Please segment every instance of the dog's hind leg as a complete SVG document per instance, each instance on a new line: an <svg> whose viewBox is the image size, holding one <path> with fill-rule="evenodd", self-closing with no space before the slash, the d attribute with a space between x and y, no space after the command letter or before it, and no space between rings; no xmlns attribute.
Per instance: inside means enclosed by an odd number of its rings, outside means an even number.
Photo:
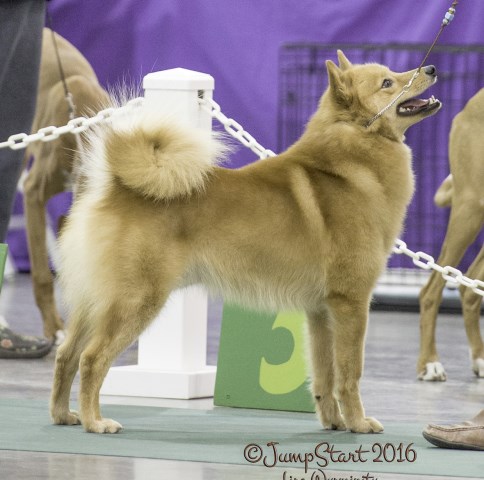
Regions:
<svg viewBox="0 0 484 480"><path fill-rule="evenodd" d="M133 342L154 318L162 306L166 298L159 296L155 299L154 294L149 297L144 296L138 299L135 305L127 298L124 302L121 298L95 320L96 326L91 339L82 353L80 360L80 381L79 400L81 421L86 431L94 433L116 433L123 428L116 420L101 417L99 402L99 393L105 377L114 359Z"/></svg>
<svg viewBox="0 0 484 480"><path fill-rule="evenodd" d="M442 297L442 292L446 282L439 273L434 271L420 293L420 354L417 366L419 379L430 381L446 381L445 371L440 363L436 348L435 336L437 316ZM484 212L482 208L472 202L463 201L457 204L461 197L456 196L452 208L448 227L440 255L437 261L438 265L445 265L456 266L462 258L466 250L476 237L480 230L484 219Z"/></svg>
<svg viewBox="0 0 484 480"><path fill-rule="evenodd" d="M339 401L344 421L349 430L359 433L375 433L383 431L383 426L375 419L371 417L366 418L359 391L359 383L363 371L364 357L364 345L368 320L369 296L365 299L357 298L355 293L355 298L349 298L340 295L328 299L327 303L333 323L333 341L335 369L335 388L336 396Z"/></svg>
<svg viewBox="0 0 484 480"><path fill-rule="evenodd" d="M461 286L460 290L463 312L463 316L467 335L471 351L472 368L475 374L479 377L484 378L484 346L479 326L481 305L483 297L475 293L469 288ZM470 278L484 280L484 246L483 246L466 274Z"/></svg>
<svg viewBox="0 0 484 480"><path fill-rule="evenodd" d="M308 338L310 349L311 379L311 391L315 402L316 412L321 423L325 429L330 429L345 430L346 426L342 417L338 403L334 395L334 355L332 322L328 312L325 308L320 314L307 312L308 324Z"/></svg>
<svg viewBox="0 0 484 480"><path fill-rule="evenodd" d="M50 404L50 412L53 423L61 425L75 425L81 423L78 413L69 409L70 392L73 380L78 369L80 356L89 338L89 330L88 325L85 321L85 316L79 313L71 316L69 325L68 334L65 340L58 348L56 355L53 385Z"/></svg>

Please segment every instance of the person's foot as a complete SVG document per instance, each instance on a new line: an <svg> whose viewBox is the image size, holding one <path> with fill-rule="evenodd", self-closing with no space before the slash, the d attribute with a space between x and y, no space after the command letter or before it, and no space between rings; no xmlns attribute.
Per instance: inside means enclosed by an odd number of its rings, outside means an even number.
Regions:
<svg viewBox="0 0 484 480"><path fill-rule="evenodd" d="M437 447L455 449L478 450L484 450L484 409L480 413L470 420L460 424L448 425L439 425L429 424L422 433L425 439Z"/></svg>
<svg viewBox="0 0 484 480"><path fill-rule="evenodd" d="M0 324L0 359L24 359L41 358L48 354L52 348L53 342L47 339L38 337L21 335L13 332L10 328Z"/></svg>

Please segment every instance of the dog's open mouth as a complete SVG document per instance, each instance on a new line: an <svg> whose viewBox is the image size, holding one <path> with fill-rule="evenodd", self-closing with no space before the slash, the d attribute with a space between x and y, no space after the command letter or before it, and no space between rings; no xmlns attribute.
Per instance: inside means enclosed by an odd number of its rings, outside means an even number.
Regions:
<svg viewBox="0 0 484 480"><path fill-rule="evenodd" d="M441 102L432 95L432 98L426 99L412 98L403 102L398 105L397 110L397 114L404 116L409 116L416 115L420 113L427 113L432 111L441 106Z"/></svg>

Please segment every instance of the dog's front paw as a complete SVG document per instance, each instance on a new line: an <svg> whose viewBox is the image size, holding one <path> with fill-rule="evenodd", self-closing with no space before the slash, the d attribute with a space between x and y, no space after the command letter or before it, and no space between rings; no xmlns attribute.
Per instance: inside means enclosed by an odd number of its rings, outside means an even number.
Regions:
<svg viewBox="0 0 484 480"><path fill-rule="evenodd" d="M81 424L80 416L77 411L71 410L66 413L60 414L51 413L52 419L54 424L59 425L77 425Z"/></svg>
<svg viewBox="0 0 484 480"><path fill-rule="evenodd" d="M324 429L331 430L346 430L346 425L340 412L340 409L337 400L333 397L328 398L324 399L319 396L315 397L316 401L316 412L318 416L319 420L322 425Z"/></svg>
<svg viewBox="0 0 484 480"><path fill-rule="evenodd" d="M482 378L484 378L484 359L482 358L478 358L473 360L472 364L472 368L477 377Z"/></svg>
<svg viewBox="0 0 484 480"><path fill-rule="evenodd" d="M381 433L384 429L383 425L379 421L372 417L367 417L353 423L352 425L348 427L351 432L358 433Z"/></svg>
<svg viewBox="0 0 484 480"><path fill-rule="evenodd" d="M96 420L84 425L85 430L90 433L117 433L123 429L121 424L111 419L104 418L100 420Z"/></svg>
<svg viewBox="0 0 484 480"><path fill-rule="evenodd" d="M430 362L425 364L425 368L418 375L418 380L429 381L447 381L447 376L444 368L440 362Z"/></svg>

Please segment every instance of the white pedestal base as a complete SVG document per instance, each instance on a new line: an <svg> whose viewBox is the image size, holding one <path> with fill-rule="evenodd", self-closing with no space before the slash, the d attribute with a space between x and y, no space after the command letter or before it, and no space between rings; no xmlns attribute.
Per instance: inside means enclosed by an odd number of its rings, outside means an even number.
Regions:
<svg viewBox="0 0 484 480"><path fill-rule="evenodd" d="M213 397L215 385L216 367L208 366L202 370L190 372L162 371L144 368L137 365L114 367L110 369L104 381L100 394L104 395L159 398L178 399L188 399Z"/></svg>

